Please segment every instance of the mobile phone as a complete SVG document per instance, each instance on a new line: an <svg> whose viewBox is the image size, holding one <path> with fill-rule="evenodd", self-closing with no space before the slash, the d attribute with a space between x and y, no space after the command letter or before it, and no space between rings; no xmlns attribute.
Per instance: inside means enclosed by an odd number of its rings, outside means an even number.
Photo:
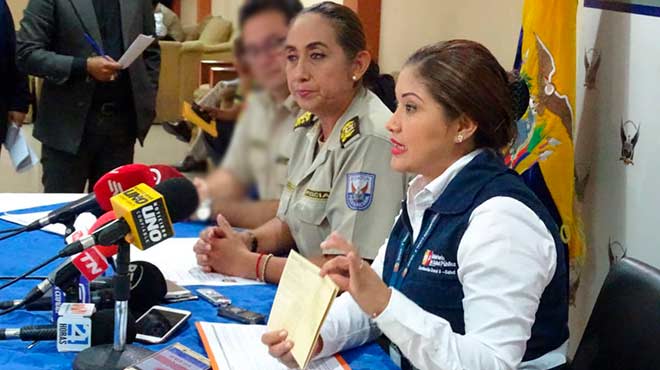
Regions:
<svg viewBox="0 0 660 370"><path fill-rule="evenodd" d="M167 340L191 315L190 311L183 310L160 306L154 306L150 309L136 321L137 331L136 340L144 343L155 344L161 343Z"/></svg>
<svg viewBox="0 0 660 370"><path fill-rule="evenodd" d="M167 292L165 296L165 300L173 300L180 299L185 297L192 296L192 292L189 290L169 280L166 280Z"/></svg>
<svg viewBox="0 0 660 370"><path fill-rule="evenodd" d="M223 317L247 324L265 324L265 317L259 313L253 312L236 306L230 305L225 306L220 306L218 309L218 315Z"/></svg>
<svg viewBox="0 0 660 370"><path fill-rule="evenodd" d="M213 289L209 288L201 288L196 290L197 294L199 294L203 299L216 306L224 306L231 305L231 300Z"/></svg>
<svg viewBox="0 0 660 370"><path fill-rule="evenodd" d="M207 370L211 369L210 361L204 356L179 343L175 343L130 366L125 370L152 370L175 369L179 369L183 368L191 370Z"/></svg>

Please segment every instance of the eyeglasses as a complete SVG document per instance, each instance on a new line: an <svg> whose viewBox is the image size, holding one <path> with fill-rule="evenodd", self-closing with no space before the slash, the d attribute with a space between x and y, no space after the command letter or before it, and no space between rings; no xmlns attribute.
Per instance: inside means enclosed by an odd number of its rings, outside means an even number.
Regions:
<svg viewBox="0 0 660 370"><path fill-rule="evenodd" d="M268 55L272 55L282 50L286 37L272 37L267 40L260 46L246 46L243 53L245 60L250 62L254 61L263 53Z"/></svg>

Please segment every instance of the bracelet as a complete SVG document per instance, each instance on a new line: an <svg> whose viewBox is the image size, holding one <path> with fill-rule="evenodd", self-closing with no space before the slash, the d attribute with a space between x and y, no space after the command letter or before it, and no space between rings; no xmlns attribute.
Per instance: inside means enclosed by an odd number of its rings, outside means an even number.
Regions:
<svg viewBox="0 0 660 370"><path fill-rule="evenodd" d="M262 282L264 282L266 281L266 277L265 275L267 267L269 261L273 256L273 254L268 254L266 257L261 270Z"/></svg>
<svg viewBox="0 0 660 370"><path fill-rule="evenodd" d="M256 280L258 281L262 281L259 276L259 268L260 262L262 258L265 255L262 253L260 253L257 260L255 268Z"/></svg>

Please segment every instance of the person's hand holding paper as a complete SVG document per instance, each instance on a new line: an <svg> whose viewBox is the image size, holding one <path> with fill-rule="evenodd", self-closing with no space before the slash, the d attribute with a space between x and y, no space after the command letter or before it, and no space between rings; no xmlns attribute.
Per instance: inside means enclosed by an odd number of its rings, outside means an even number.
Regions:
<svg viewBox="0 0 660 370"><path fill-rule="evenodd" d="M319 352L321 345L318 341L321 326L334 299L339 290L329 277L321 277L319 268L294 251L290 251L273 304L268 323L269 332L263 335L262 340L269 348L269 353L290 367L298 366L303 369L308 365L313 355Z"/></svg>

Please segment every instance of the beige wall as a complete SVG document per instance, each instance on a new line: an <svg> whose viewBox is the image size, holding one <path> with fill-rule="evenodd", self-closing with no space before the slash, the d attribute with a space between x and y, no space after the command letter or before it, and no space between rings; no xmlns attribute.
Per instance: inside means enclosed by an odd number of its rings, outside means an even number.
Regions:
<svg viewBox="0 0 660 370"><path fill-rule="evenodd" d="M463 0L459 1L447 0L382 0L380 55L379 62L384 73L399 70L406 58L414 51L421 46L443 40L457 38L466 38L481 42L492 51L506 69L512 67L520 29L523 0L494 1L490 0Z"/></svg>

